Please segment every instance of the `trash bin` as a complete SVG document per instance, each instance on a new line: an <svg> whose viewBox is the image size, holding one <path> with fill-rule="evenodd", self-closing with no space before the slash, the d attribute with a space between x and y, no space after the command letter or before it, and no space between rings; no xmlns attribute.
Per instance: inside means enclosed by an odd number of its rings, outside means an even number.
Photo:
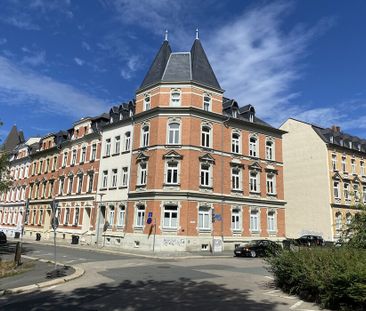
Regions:
<svg viewBox="0 0 366 311"><path fill-rule="evenodd" d="M14 238L17 239L21 238L20 237L20 232L15 232Z"/></svg>
<svg viewBox="0 0 366 311"><path fill-rule="evenodd" d="M40 241L41 237L41 234L40 233L36 233L36 241Z"/></svg>
<svg viewBox="0 0 366 311"><path fill-rule="evenodd" d="M71 244L79 244L79 236L75 235L72 235L72 240Z"/></svg>

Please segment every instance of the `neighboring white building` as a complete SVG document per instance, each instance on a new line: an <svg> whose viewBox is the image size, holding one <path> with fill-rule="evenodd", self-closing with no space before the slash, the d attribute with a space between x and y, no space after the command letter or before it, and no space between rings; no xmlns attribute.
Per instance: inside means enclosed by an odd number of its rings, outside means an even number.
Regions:
<svg viewBox="0 0 366 311"><path fill-rule="evenodd" d="M99 174L97 198L97 204L98 208L96 224L96 238L101 244L103 236L103 243L109 245L122 246L125 233L126 216L129 185L130 178L131 154L133 138L132 127L132 118L130 118L134 110L134 103L130 102L111 109L110 113L111 119L110 123L102 128L101 155Z"/></svg>

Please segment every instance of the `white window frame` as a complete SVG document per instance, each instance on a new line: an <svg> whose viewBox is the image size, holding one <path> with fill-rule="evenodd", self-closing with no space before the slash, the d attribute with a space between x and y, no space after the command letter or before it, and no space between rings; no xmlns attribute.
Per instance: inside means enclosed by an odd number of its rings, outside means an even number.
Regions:
<svg viewBox="0 0 366 311"><path fill-rule="evenodd" d="M91 161L97 160L96 159L97 149L97 145L95 142L93 145L92 143L91 150L91 155L90 157Z"/></svg>
<svg viewBox="0 0 366 311"><path fill-rule="evenodd" d="M352 174L356 174L356 160L355 159L351 159L351 172Z"/></svg>
<svg viewBox="0 0 366 311"><path fill-rule="evenodd" d="M342 172L345 173L347 172L346 161L346 157L344 156L342 156L342 163L341 161L342 165Z"/></svg>
<svg viewBox="0 0 366 311"><path fill-rule="evenodd" d="M231 169L231 186L232 190L241 191L242 189L242 170L241 168L237 166L233 166Z"/></svg>
<svg viewBox="0 0 366 311"><path fill-rule="evenodd" d="M112 171L111 178L111 188L117 188L118 178L118 170L119 169L115 168L110 171Z"/></svg>
<svg viewBox="0 0 366 311"><path fill-rule="evenodd" d="M85 163L86 159L86 150L87 150L86 146L82 146L81 151L81 156L80 163Z"/></svg>
<svg viewBox="0 0 366 311"><path fill-rule="evenodd" d="M118 135L116 137L115 135L114 142L114 154L118 154L120 153L121 141L121 137L122 136Z"/></svg>
<svg viewBox="0 0 366 311"><path fill-rule="evenodd" d="M332 156L332 167L333 171L337 171L337 157L334 153Z"/></svg>
<svg viewBox="0 0 366 311"><path fill-rule="evenodd" d="M209 163L201 163L200 166L200 186L203 187L211 187L212 185L212 165Z"/></svg>
<svg viewBox="0 0 366 311"><path fill-rule="evenodd" d="M258 137L255 135L251 135L249 138L249 156L258 158L259 157L258 154L259 147L258 144ZM254 143L252 140L252 139L256 141Z"/></svg>
<svg viewBox="0 0 366 311"><path fill-rule="evenodd" d="M231 211L231 230L234 232L241 232L242 230L242 209L239 207L233 207Z"/></svg>
<svg viewBox="0 0 366 311"><path fill-rule="evenodd" d="M72 152L71 164L72 166L76 165L77 161L77 149L73 149Z"/></svg>
<svg viewBox="0 0 366 311"><path fill-rule="evenodd" d="M201 127L201 146L205 148L211 148L212 144L211 143L212 132L212 128L210 125L206 124L202 124Z"/></svg>
<svg viewBox="0 0 366 311"><path fill-rule="evenodd" d="M255 209L252 209L250 212L250 231L253 232L259 232L260 230L260 214L259 210Z"/></svg>
<svg viewBox="0 0 366 311"><path fill-rule="evenodd" d="M115 206L113 205L109 205L108 208L108 219L109 227L113 227L115 223Z"/></svg>
<svg viewBox="0 0 366 311"><path fill-rule="evenodd" d="M109 157L111 154L111 138L106 138L105 143L105 153L104 155L105 157Z"/></svg>
<svg viewBox="0 0 366 311"><path fill-rule="evenodd" d="M104 170L102 173L102 189L106 189L108 186L108 170Z"/></svg>
<svg viewBox="0 0 366 311"><path fill-rule="evenodd" d="M122 171L121 184L122 187L127 187L128 185L128 167L122 167Z"/></svg>
<svg viewBox="0 0 366 311"><path fill-rule="evenodd" d="M82 192L83 180L83 176L84 178L83 174L79 174L78 177L77 193L81 193Z"/></svg>
<svg viewBox="0 0 366 311"><path fill-rule="evenodd" d="M335 215L335 229L337 232L341 231L342 227L342 214L339 212L338 211Z"/></svg>
<svg viewBox="0 0 366 311"><path fill-rule="evenodd" d="M143 104L143 110L146 111L150 109L151 109L151 98L150 94L146 94L144 95Z"/></svg>
<svg viewBox="0 0 366 311"><path fill-rule="evenodd" d="M147 182L147 178L148 166L147 162L141 162L139 163L138 172L138 181L137 185L140 186L146 186Z"/></svg>
<svg viewBox="0 0 366 311"><path fill-rule="evenodd" d="M164 205L163 215L162 219L163 223L162 224L162 228L166 230L175 230L178 228L179 224L179 207L176 205ZM173 223L173 219L175 219L175 224ZM175 217L172 216L176 215L175 216Z"/></svg>
<svg viewBox="0 0 366 311"><path fill-rule="evenodd" d="M212 98L210 94L205 93L204 95L203 93L203 110L206 111L211 111L212 109Z"/></svg>
<svg viewBox="0 0 366 311"><path fill-rule="evenodd" d="M199 231L211 231L212 227L212 209L210 206L202 205L198 207L198 227Z"/></svg>
<svg viewBox="0 0 366 311"><path fill-rule="evenodd" d="M271 210L267 210L267 228L268 232L272 233L277 232L277 213L275 211Z"/></svg>
<svg viewBox="0 0 366 311"><path fill-rule="evenodd" d="M180 126L181 128L180 122L174 121L170 121L168 122L167 131L167 144L172 145L176 145L180 144ZM172 128L172 126L176 126L177 124L177 128Z"/></svg>
<svg viewBox="0 0 366 311"><path fill-rule="evenodd" d="M260 172L256 171L257 170L253 170L249 172L249 186L250 192L256 193L260 193Z"/></svg>
<svg viewBox="0 0 366 311"><path fill-rule="evenodd" d="M117 226L120 227L124 227L125 225L126 208L127 207L123 204L120 204L118 208L118 215Z"/></svg>
<svg viewBox="0 0 366 311"><path fill-rule="evenodd" d="M345 201L350 201L351 197L350 199L350 184L345 182L344 184L343 182L344 195Z"/></svg>
<svg viewBox="0 0 366 311"><path fill-rule="evenodd" d="M267 173L266 176L266 188L267 194L274 195L276 195L277 191L276 190L276 175L272 173Z"/></svg>
<svg viewBox="0 0 366 311"><path fill-rule="evenodd" d="M146 209L145 205L137 205L135 208L135 227L138 228L143 228L145 224L145 219Z"/></svg>
<svg viewBox="0 0 366 311"><path fill-rule="evenodd" d="M149 138L150 126L146 124L144 124L141 128L141 147L147 147L149 144Z"/></svg>
<svg viewBox="0 0 366 311"><path fill-rule="evenodd" d="M124 134L124 151L130 151L131 137L131 133L132 132L128 131Z"/></svg>
<svg viewBox="0 0 366 311"><path fill-rule="evenodd" d="M165 183L168 185L178 185L180 180L180 162L176 160L167 160L165 164L165 173L166 171L165 178ZM174 167L172 166L173 164L174 166ZM176 178L173 177L175 176Z"/></svg>
<svg viewBox="0 0 366 311"><path fill-rule="evenodd" d="M80 207L75 207L74 210L73 220L73 224L74 226L78 226L80 218Z"/></svg>
<svg viewBox="0 0 366 311"><path fill-rule="evenodd" d="M333 195L335 199L339 199L341 198L340 193L340 182L338 180L334 180L333 183Z"/></svg>
<svg viewBox="0 0 366 311"><path fill-rule="evenodd" d="M170 106L173 107L180 107L181 105L181 91L178 89L172 89L170 95ZM177 96L178 97L174 98L176 94Z"/></svg>
<svg viewBox="0 0 366 311"><path fill-rule="evenodd" d="M233 131L231 137L231 152L237 154L239 154L241 151L241 147L240 149L241 143L241 136L239 132ZM237 138L233 137L236 136L237 136Z"/></svg>
<svg viewBox="0 0 366 311"><path fill-rule="evenodd" d="M265 157L266 155L266 160L270 160L271 161L275 160L275 140L271 138L267 138L266 141L265 146L266 152Z"/></svg>

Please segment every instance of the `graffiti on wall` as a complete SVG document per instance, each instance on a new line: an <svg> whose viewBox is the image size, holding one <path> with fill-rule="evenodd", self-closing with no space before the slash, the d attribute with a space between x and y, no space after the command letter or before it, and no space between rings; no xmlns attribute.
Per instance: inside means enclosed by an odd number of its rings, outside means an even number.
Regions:
<svg viewBox="0 0 366 311"><path fill-rule="evenodd" d="M163 238L162 243L162 245L166 247L171 246L184 246L185 242L185 240L181 238L176 238L172 237L174 238Z"/></svg>

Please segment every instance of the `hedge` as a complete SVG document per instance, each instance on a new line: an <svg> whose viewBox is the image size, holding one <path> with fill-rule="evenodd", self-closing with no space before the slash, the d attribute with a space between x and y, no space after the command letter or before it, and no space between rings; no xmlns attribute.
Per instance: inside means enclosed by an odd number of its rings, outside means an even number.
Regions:
<svg viewBox="0 0 366 311"><path fill-rule="evenodd" d="M269 269L274 275L276 285L287 293L298 295L304 300L315 301L325 308L347 310L366 310L366 250L346 247L320 248L303 248L295 252L285 250L276 256L268 258Z"/></svg>

